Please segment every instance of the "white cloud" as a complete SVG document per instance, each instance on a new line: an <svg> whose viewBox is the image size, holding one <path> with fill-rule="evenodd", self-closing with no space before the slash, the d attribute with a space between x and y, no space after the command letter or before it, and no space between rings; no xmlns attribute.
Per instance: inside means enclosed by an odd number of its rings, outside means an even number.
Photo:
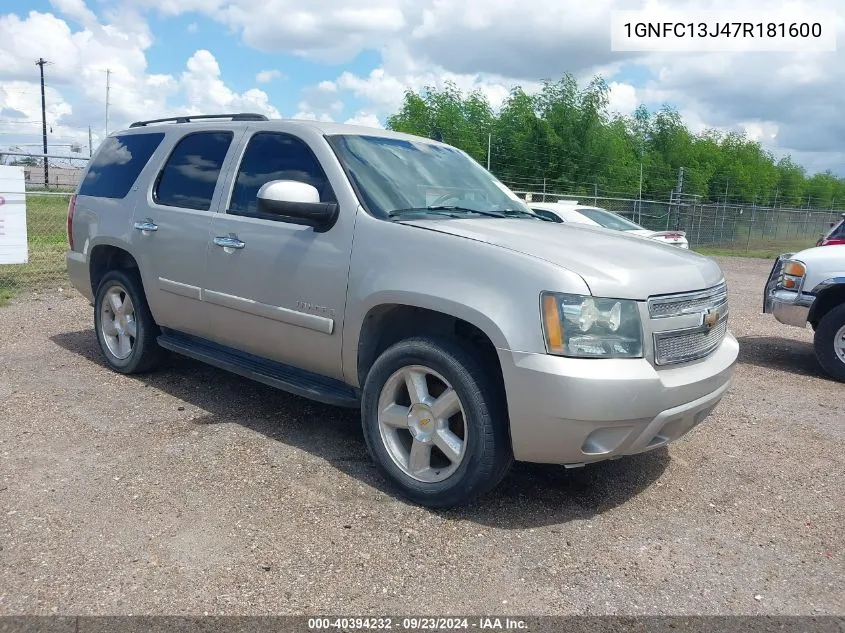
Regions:
<svg viewBox="0 0 845 633"><path fill-rule="evenodd" d="M267 70L261 71L257 74L255 79L257 83L267 84L276 79L280 79L284 77L283 73L281 71L273 69L275 70Z"/></svg>
<svg viewBox="0 0 845 633"><path fill-rule="evenodd" d="M542 82L572 71L582 82L599 71L610 81L610 109L627 115L640 103L676 105L696 131L712 127L742 129L778 151L792 150L814 165L831 159L845 173L845 121L840 114L845 108L845 69L841 53L694 54L617 53L610 50L609 10L668 5L668 0L533 0L528 4L520 0L318 0L303 4L295 0L132 0L134 11L155 10L166 16L197 13L228 27L246 44L262 51L286 52L319 61L344 62L367 50L380 52L382 62L372 71L352 73L339 68L332 79L302 89L297 115L337 120L354 119L342 104L353 96L356 108L381 119L400 108L405 91L453 82L465 92L479 88L496 107L517 82L530 92ZM0 84L18 81L38 85L32 61L48 50L54 65L47 68L54 93L54 117L79 127L102 116L105 64L113 69L113 116L127 120L146 112L241 106L273 114L267 95L261 91L236 92L227 87L211 51L193 55L184 74L149 76L145 55L153 40L143 16L125 14L129 2L100 5L82 0L50 0L60 17L31 11L26 17L0 16ZM754 8L764 20L772 0L706 0L706 9ZM672 0L672 9L699 8L699 0ZM256 75L259 85L276 78L271 69ZM823 25L845 34L845 16L840 15L836 24ZM835 12L841 0L813 0ZM69 114L57 110L60 101L74 104ZM7 95L0 108L17 109ZM25 108L28 118L39 113ZM71 98L71 89L82 97Z"/></svg>
<svg viewBox="0 0 845 633"><path fill-rule="evenodd" d="M365 111L360 111L343 122L347 124L378 128L383 128L383 126L376 115Z"/></svg>
<svg viewBox="0 0 845 633"><path fill-rule="evenodd" d="M334 120L330 115L323 113L318 115L318 114L312 111L307 111L299 110L290 118L294 119L309 120L315 121L328 122L333 122Z"/></svg>
<svg viewBox="0 0 845 633"><path fill-rule="evenodd" d="M47 122L52 127L51 142L86 141L89 124L97 140L102 136L105 126L106 69L110 70L109 131L123 127L133 120L184 113L232 111L254 111L273 117L281 116L265 92L254 88L238 94L223 82L219 65L211 52L201 49L189 58L182 74L149 74L147 66L146 52L153 42L146 25L135 16L117 13L111 23L100 22L82 0L53 0L54 7L80 26L74 30L69 22L55 15L32 11L26 16L0 15L0 132L4 133L3 142L22 142L21 138L40 132L40 126L21 122L21 117L9 116L9 112L23 113L25 121L40 123L40 84L35 59L48 50L50 64L45 68L47 111Z"/></svg>
<svg viewBox="0 0 845 633"><path fill-rule="evenodd" d="M276 108L270 104L267 93L257 89L251 89L239 95L229 88L221 78L221 72L218 62L209 50L197 50L187 63L187 70L181 74L180 83L188 102L187 108L193 113L253 111L264 114L272 118L280 118L280 114Z"/></svg>
<svg viewBox="0 0 845 633"><path fill-rule="evenodd" d="M628 116L632 114L639 104L639 102L636 88L631 83L617 82L610 82L608 86L609 90L609 95L608 112Z"/></svg>

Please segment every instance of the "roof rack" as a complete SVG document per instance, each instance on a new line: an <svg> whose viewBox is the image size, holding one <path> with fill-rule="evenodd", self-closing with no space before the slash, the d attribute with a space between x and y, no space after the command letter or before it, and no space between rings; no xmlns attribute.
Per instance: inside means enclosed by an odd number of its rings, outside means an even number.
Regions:
<svg viewBox="0 0 845 633"><path fill-rule="evenodd" d="M155 123L171 122L180 123L188 123L194 120L212 119L227 118L233 121L265 121L270 120L265 115L254 113L234 113L232 114L192 115L181 116L134 122L130 125L130 128L140 127Z"/></svg>

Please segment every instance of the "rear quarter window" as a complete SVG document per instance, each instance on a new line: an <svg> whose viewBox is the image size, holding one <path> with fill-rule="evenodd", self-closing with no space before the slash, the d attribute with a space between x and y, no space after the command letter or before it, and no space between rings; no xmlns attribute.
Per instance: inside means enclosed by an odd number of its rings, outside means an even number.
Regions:
<svg viewBox="0 0 845 633"><path fill-rule="evenodd" d="M126 196L164 137L164 133L150 133L146 134L131 134L108 137L97 151L81 184L78 195L111 198L122 198Z"/></svg>

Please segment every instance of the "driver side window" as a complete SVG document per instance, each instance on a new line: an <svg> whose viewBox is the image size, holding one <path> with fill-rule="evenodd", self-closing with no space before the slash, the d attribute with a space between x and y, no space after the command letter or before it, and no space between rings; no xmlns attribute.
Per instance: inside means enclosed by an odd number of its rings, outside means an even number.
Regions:
<svg viewBox="0 0 845 633"><path fill-rule="evenodd" d="M261 186L270 181L277 180L293 180L313 185L320 192L320 202L337 202L324 171L310 148L301 140L289 134L270 132L260 132L253 135L249 141L243 156L234 184L228 213L235 215L260 216L257 204L257 193Z"/></svg>

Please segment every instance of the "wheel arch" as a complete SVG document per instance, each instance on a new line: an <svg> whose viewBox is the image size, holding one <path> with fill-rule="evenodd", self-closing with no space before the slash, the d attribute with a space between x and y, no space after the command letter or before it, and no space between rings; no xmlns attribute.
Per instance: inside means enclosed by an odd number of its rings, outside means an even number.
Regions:
<svg viewBox="0 0 845 633"><path fill-rule="evenodd" d="M485 317L464 306L452 310L427 306L423 301L403 300L374 304L364 316L353 347L355 355L354 379L359 387L364 385L368 373L374 362L383 351L398 341L418 335L443 336L460 340L479 356L484 366L490 367L494 378L504 392L502 373L497 348L505 345L504 334Z"/></svg>
<svg viewBox="0 0 845 633"><path fill-rule="evenodd" d="M814 330L827 313L838 305L845 304L845 277L829 279L818 285L815 291L816 297L808 314L808 319Z"/></svg>
<svg viewBox="0 0 845 633"><path fill-rule="evenodd" d="M88 254L88 264L92 295L96 294L99 284L105 274L112 269L140 269L137 260L124 243L101 242L92 246Z"/></svg>

